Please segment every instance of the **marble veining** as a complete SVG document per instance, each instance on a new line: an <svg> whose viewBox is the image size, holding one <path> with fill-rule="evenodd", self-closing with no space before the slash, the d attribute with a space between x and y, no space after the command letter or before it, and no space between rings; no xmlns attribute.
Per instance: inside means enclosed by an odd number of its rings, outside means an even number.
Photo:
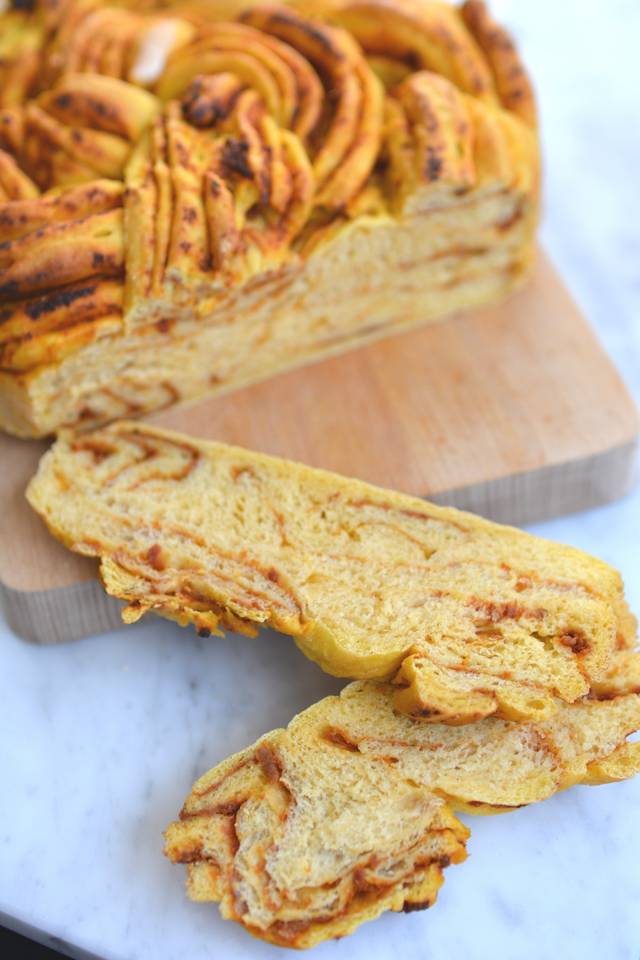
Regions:
<svg viewBox="0 0 640 960"><path fill-rule="evenodd" d="M163 828L176 816L194 780L214 764L325 695L338 692L344 682L327 676L300 654L289 639L266 631L255 641L240 637L204 640L169 623L155 621L121 632L50 648L29 647L0 625L0 685L1 829L0 920L14 928L29 924L71 956L90 952L106 960L173 960L191 955L198 960L291 957L290 953L255 940L235 924L222 921L215 906L190 903L181 886L185 869L171 866L161 853ZM500 817L463 817L472 830L467 863L447 870L437 905L424 913L384 916L347 939L315 948L316 960L387 960L547 960L637 960L640 956L640 781L595 788L577 787L530 808ZM544 243L640 402L640 137L640 83L636 68L640 7L634 0L538 0L536 4L491 0L495 15L513 29L538 86L546 161ZM592 512L537 525L532 532L581 547L622 569L632 607L640 613L640 490L623 501Z"/></svg>

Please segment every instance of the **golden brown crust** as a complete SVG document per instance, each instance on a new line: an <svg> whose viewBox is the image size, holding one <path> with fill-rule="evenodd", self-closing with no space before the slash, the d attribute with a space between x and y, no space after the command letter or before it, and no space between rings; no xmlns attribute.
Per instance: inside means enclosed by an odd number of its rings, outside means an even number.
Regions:
<svg viewBox="0 0 640 960"><path fill-rule="evenodd" d="M14 201L34 199L39 196L40 192L37 186L18 166L14 158L10 153L0 150L0 201Z"/></svg>
<svg viewBox="0 0 640 960"><path fill-rule="evenodd" d="M531 127L535 127L537 123L536 107L532 86L513 42L508 33L491 18L483 0L465 0L460 9L462 19L482 50L493 73L500 101L505 108L516 113Z"/></svg>
<svg viewBox="0 0 640 960"><path fill-rule="evenodd" d="M313 23L293 10L278 6L263 5L242 15L244 21L288 43L304 55L316 69L321 69L328 77L327 85L336 101L328 129L312 164L318 191L317 204L339 210L357 192L372 169L379 149L382 106L381 90L377 80L366 65L357 46L347 32L319 23Z"/></svg>
<svg viewBox="0 0 640 960"><path fill-rule="evenodd" d="M43 55L43 85L45 89L66 73L91 72L147 86L158 78L157 58L158 52L166 58L175 48L189 41L196 29L191 21L180 16L181 11L166 11L158 4L123 3L113 6L100 0L67 0L48 11L48 36Z"/></svg>
<svg viewBox="0 0 640 960"><path fill-rule="evenodd" d="M387 145L389 160L387 175L388 190L394 198L394 207L399 211L409 211L413 209L445 204L449 195L462 195L476 184L476 172L474 164L474 124L465 99L451 83L439 75L425 71L412 74L389 94L386 101Z"/></svg>
<svg viewBox="0 0 640 960"><path fill-rule="evenodd" d="M517 114L499 107L493 74L499 75L497 53L484 53L457 10L442 3L407 0L317 1L310 14L274 4L259 5L223 23L224 10L111 7L105 0L70 0L20 17L20 31L38 39L39 80L0 112L0 242L21 240L34 262L44 257L46 284L6 260L2 294L14 304L89 279L83 217L106 214L124 202L124 228L93 237L91 254L106 258L106 274L125 273L124 322L117 332L107 319L89 328L76 310L55 330L31 330L43 343L14 344L3 351L4 370L21 375L0 391L0 423L21 434L44 435L67 423L91 424L239 384L358 342L369 330L419 322L494 299L516 287L530 268L537 215L538 165L535 136ZM56 286L41 229L56 225L67 241ZM451 208L454 239L447 251L439 248L440 221L419 229L413 218ZM372 320L382 285L398 307ZM91 367L99 364L96 341L106 350L98 377ZM337 303L319 298L316 291L334 289ZM192 368L202 357L210 357L208 370ZM158 382L156 371L170 369Z"/></svg>
<svg viewBox="0 0 640 960"><path fill-rule="evenodd" d="M120 181L103 179L80 185L61 192L43 195L38 192L36 197L21 198L21 202L4 203L0 205L0 240L4 242L35 233L52 222L80 220L90 215L99 214L122 206L124 186Z"/></svg>
<svg viewBox="0 0 640 960"><path fill-rule="evenodd" d="M96 277L21 301L4 304L0 310L0 368L6 371L23 372L48 362L52 362L75 350L79 342L87 344L102 336L118 334L122 327L123 283L118 280Z"/></svg>
<svg viewBox="0 0 640 960"><path fill-rule="evenodd" d="M122 276L124 269L124 246L122 230L123 210L116 209L77 220L51 224L38 230L36 236L28 235L0 244L0 302L29 299L35 295L96 276Z"/></svg>
<svg viewBox="0 0 640 960"><path fill-rule="evenodd" d="M33 92L38 82L42 59L42 48L46 36L43 23L38 15L30 15L27 11L16 9L0 14L0 109L20 107Z"/></svg>
<svg viewBox="0 0 640 960"><path fill-rule="evenodd" d="M369 55L386 56L396 61L409 63L414 70L429 70L444 76L460 90L490 103L496 102L493 81L488 65L473 39L458 18L454 8L442 3L424 2L417 0L346 0L333 6L330 15L343 25L358 41Z"/></svg>
<svg viewBox="0 0 640 960"><path fill-rule="evenodd" d="M24 133L24 116L22 107L12 109L10 108L0 110L0 148L6 151L14 156L18 156L21 152L23 147Z"/></svg>
<svg viewBox="0 0 640 960"><path fill-rule="evenodd" d="M95 74L81 75L67 74L60 79L52 90L42 93L38 98L39 107L66 126L114 134L132 143L136 142L160 109L160 105L155 97L146 91L112 77Z"/></svg>

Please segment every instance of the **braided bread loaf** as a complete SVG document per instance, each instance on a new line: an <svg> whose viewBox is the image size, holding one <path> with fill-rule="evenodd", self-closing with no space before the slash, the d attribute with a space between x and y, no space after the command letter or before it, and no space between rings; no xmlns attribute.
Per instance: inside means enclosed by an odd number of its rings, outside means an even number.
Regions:
<svg viewBox="0 0 640 960"><path fill-rule="evenodd" d="M340 696L327 698L296 717L285 730L277 730L210 771L197 782L177 821L167 829L165 853L174 862L187 863L189 896L196 901L219 901L222 915L242 923L253 935L283 946L309 947L329 938L344 935L386 910L421 910L433 904L446 865L463 861L467 830L453 817L450 807L474 813L499 813L543 799L576 783L603 783L635 776L640 766L640 743L626 743L626 737L640 725L640 697L633 692L609 701L588 700L570 705L560 703L558 712L547 721L512 723L489 718L463 728L420 724L401 716L393 709L394 687L367 680L349 685Z"/></svg>
<svg viewBox="0 0 640 960"><path fill-rule="evenodd" d="M191 622L206 636L221 626L253 636L261 623L292 635L300 648L331 674L361 679L395 677L395 706L405 714L424 721L463 725L489 715L510 719L545 719L557 710L557 697L569 703L587 694L592 683L604 680L617 644L618 672L626 675L625 656L635 643L636 625L624 599L620 575L610 567L576 549L544 541L475 516L280 459L129 422L118 422L88 435L62 436L44 457L26 495L57 538L77 552L101 558L101 576L108 592L129 602L123 617L132 622L150 608L183 624ZM603 695L616 694L615 677L603 689Z"/></svg>
<svg viewBox="0 0 640 960"><path fill-rule="evenodd" d="M66 424L89 426L235 387L412 325L502 298L522 281L532 261L538 202L538 160L533 97L513 46L478 0L469 0L459 9L434 0L313 0L301 10L269 4L231 12L232 4L169 7L97 0L39 1L31 14L20 14L15 28L34 52L28 71L24 56L2 60L6 76L0 111L0 426L21 436L43 436Z"/></svg>

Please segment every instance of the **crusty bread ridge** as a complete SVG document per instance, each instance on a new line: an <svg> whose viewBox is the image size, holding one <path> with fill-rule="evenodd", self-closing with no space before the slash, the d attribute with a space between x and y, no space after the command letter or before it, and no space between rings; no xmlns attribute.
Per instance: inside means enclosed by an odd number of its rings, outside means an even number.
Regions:
<svg viewBox="0 0 640 960"><path fill-rule="evenodd" d="M640 767L640 743L628 744L624 738L640 725L640 697L633 693L608 701L588 700L570 705L560 704L558 712L547 721L515 723L489 718L463 728L420 724L398 714L393 705L394 687L366 680L349 685L339 697L329 697L295 717L286 730L276 730L207 773L195 784L178 821L167 828L165 854L174 862L187 863L189 896L194 900L219 902L222 915L242 923L252 934L279 945L303 948L346 933L385 910L418 909L433 905L444 865L462 862L467 831L453 816L450 807L474 813L498 813L543 799L575 783L602 783L634 776Z"/></svg>
<svg viewBox="0 0 640 960"><path fill-rule="evenodd" d="M30 14L13 12L0 19L16 50L30 49L30 58L2 58L0 82L0 427L21 436L44 436L66 425L84 428L232 389L405 329L502 298L522 284L533 262L539 191L538 139L532 90L511 42L478 0L467 0L460 9L434 0L345 0L284 6L213 3L197 6L120 3L39 0Z"/></svg>
<svg viewBox="0 0 640 960"><path fill-rule="evenodd" d="M489 715L510 719L543 719L556 712L556 697L569 703L587 694L591 685L606 677L615 649L619 656L634 646L637 625L624 600L621 576L606 564L573 548L545 541L475 516L285 460L125 421L85 435L63 435L43 458L26 496L57 538L77 552L101 558L101 577L108 592L129 602L123 617L132 622L149 608L208 634L221 627L252 635L262 623L292 635L300 648L331 674L359 679L393 677L397 687L394 703L401 712L425 721L465 724Z"/></svg>

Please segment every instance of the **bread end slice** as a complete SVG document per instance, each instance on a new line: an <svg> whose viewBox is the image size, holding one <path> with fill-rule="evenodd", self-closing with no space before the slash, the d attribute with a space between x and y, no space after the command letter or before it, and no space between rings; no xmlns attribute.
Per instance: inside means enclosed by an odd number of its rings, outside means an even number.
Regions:
<svg viewBox="0 0 640 960"><path fill-rule="evenodd" d="M301 715L291 728L273 732L198 780L177 821L166 830L164 853L175 863L187 863L189 895L193 900L219 902L222 916L238 921L254 936L280 946L308 948L328 939L345 936L386 910L409 911L425 909L435 902L446 865L463 862L468 831L457 819L447 804L423 786L396 775L389 764L373 764L356 750L350 750L337 738L326 737L320 704Z"/></svg>

